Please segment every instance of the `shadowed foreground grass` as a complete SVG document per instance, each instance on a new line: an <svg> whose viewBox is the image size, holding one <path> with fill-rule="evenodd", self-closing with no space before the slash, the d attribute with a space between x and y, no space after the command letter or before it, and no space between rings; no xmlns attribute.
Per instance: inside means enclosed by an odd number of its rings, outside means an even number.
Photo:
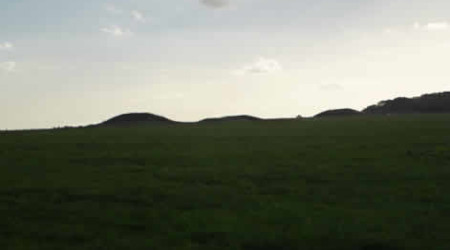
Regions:
<svg viewBox="0 0 450 250"><path fill-rule="evenodd" d="M280 250L302 249L311 250L392 250L415 249L450 249L450 115L425 115L421 116L376 117L265 122L235 122L197 125L189 124L127 128L94 128L35 131L0 132L0 244L2 249L205 249Z"/></svg>

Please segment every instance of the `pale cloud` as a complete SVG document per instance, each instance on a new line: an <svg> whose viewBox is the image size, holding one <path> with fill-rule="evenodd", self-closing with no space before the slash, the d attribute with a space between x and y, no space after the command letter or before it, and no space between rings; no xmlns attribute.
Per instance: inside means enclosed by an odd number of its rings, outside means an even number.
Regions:
<svg viewBox="0 0 450 250"><path fill-rule="evenodd" d="M17 64L17 63L12 61L8 61L6 62L0 62L0 70L6 72L11 72L15 71Z"/></svg>
<svg viewBox="0 0 450 250"><path fill-rule="evenodd" d="M110 4L109 4L105 6L105 10L111 14L118 15L120 15L128 13L128 10L125 10L118 7L114 5ZM142 12L135 10L133 10L129 12L134 20L140 22L145 22L146 20L146 19Z"/></svg>
<svg viewBox="0 0 450 250"><path fill-rule="evenodd" d="M448 22L432 22L424 24L419 24L421 23L417 22L413 24L413 28L416 30L435 31L442 31L449 30L450 28L450 23Z"/></svg>
<svg viewBox="0 0 450 250"><path fill-rule="evenodd" d="M397 28L387 28L382 31L384 33L382 34L389 35L397 35L402 33L403 32L402 28L395 27Z"/></svg>
<svg viewBox="0 0 450 250"><path fill-rule="evenodd" d="M0 43L0 50L4 50L8 51L13 49L14 45L12 43L8 42L3 42L5 43Z"/></svg>
<svg viewBox="0 0 450 250"><path fill-rule="evenodd" d="M323 84L318 87L322 90L329 91L336 91L341 90L344 88L341 85L337 84Z"/></svg>
<svg viewBox="0 0 450 250"><path fill-rule="evenodd" d="M233 73L240 74L262 74L273 73L281 71L283 69L281 65L278 61L273 59L263 58L262 57L236 71Z"/></svg>
<svg viewBox="0 0 450 250"><path fill-rule="evenodd" d="M64 70L69 71L74 70L78 67L73 66L57 65L52 65L46 64L48 65L38 65L36 69L44 71L62 71Z"/></svg>
<svg viewBox="0 0 450 250"><path fill-rule="evenodd" d="M146 22L146 19L142 13L138 11L134 10L130 12L132 13L131 14L134 20L138 22Z"/></svg>
<svg viewBox="0 0 450 250"><path fill-rule="evenodd" d="M201 3L206 6L212 8L222 8L228 5L229 4L229 0L200 0Z"/></svg>
<svg viewBox="0 0 450 250"><path fill-rule="evenodd" d="M445 22L436 22L434 23L429 23L426 25L426 29L429 30L446 30L450 27L449 23Z"/></svg>
<svg viewBox="0 0 450 250"><path fill-rule="evenodd" d="M124 11L116 6L112 4L109 4L105 6L105 10L112 14L122 14Z"/></svg>
<svg viewBox="0 0 450 250"><path fill-rule="evenodd" d="M172 100L184 98L185 95L182 93L172 93L168 94L164 94L153 97L156 100Z"/></svg>
<svg viewBox="0 0 450 250"><path fill-rule="evenodd" d="M105 33L109 34L116 37L121 37L129 35L132 35L132 33L130 30L126 30L118 26L114 25L113 26L101 28L100 30Z"/></svg>
<svg viewBox="0 0 450 250"><path fill-rule="evenodd" d="M383 33L387 34L391 34L395 31L391 28L387 28L383 30Z"/></svg>

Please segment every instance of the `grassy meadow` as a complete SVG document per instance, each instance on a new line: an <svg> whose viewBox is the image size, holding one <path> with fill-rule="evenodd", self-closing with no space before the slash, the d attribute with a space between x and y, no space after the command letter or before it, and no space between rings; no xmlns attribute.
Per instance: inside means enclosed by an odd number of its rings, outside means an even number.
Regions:
<svg viewBox="0 0 450 250"><path fill-rule="evenodd" d="M406 115L400 116L331 118L276 121L162 125L131 127L103 127L49 130L0 132L0 249L194 249L215 250L224 249L247 250L357 250L450 249L450 115Z"/></svg>

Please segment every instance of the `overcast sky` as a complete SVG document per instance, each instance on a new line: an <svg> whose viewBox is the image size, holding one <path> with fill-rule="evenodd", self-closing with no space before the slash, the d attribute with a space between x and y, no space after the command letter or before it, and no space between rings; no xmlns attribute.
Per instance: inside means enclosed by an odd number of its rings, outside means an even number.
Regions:
<svg viewBox="0 0 450 250"><path fill-rule="evenodd" d="M446 0L190 0L91 0L87 1L35 0L0 0L0 129L40 128L97 123L119 114L130 112L150 112L181 121L195 121L206 117L242 114L249 114L265 118L276 117L311 116L323 110L334 108L349 108L360 109L384 99L450 90L450 1Z"/></svg>

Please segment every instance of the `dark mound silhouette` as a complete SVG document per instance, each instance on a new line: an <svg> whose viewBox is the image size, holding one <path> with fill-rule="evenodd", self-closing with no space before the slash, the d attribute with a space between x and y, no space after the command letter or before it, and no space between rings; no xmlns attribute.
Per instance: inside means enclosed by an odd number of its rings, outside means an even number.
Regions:
<svg viewBox="0 0 450 250"><path fill-rule="evenodd" d="M262 119L257 117L246 115L239 115L237 116L229 116L217 118L207 118L200 121L201 123L208 122L213 122L232 121L261 121Z"/></svg>
<svg viewBox="0 0 450 250"><path fill-rule="evenodd" d="M160 123L174 123L174 121L170 120L167 118L149 113L131 113L127 114L123 114L112 118L98 125L111 126L125 126L141 124Z"/></svg>
<svg viewBox="0 0 450 250"><path fill-rule="evenodd" d="M329 110L318 114L313 118L330 117L347 117L361 115L378 115L401 114L443 113L450 113L450 92L442 92L438 93L433 93L411 98L400 97L392 100L387 100L379 102L378 104L369 106L361 112L349 108ZM179 124L184 123L173 121L165 117L149 113L130 113L117 116L99 124L90 125L85 127L106 126L129 126L155 124L166 124L175 123ZM237 121L275 121L298 120L302 120L302 116L298 116L295 118L283 118L263 119L248 115L239 115L235 116L229 116L214 118L207 118L199 121L198 123ZM186 122L187 124L192 122Z"/></svg>
<svg viewBox="0 0 450 250"><path fill-rule="evenodd" d="M320 118L321 117L334 117L347 116L351 116L360 115L361 113L361 112L351 109L345 108L347 109L338 109L325 111L318 114L314 117Z"/></svg>
<svg viewBox="0 0 450 250"><path fill-rule="evenodd" d="M439 93L427 94L418 97L409 98L401 97L391 100L382 101L375 105L370 106L364 109L362 113L369 114L397 114L420 113L450 113L450 92L443 92Z"/></svg>

